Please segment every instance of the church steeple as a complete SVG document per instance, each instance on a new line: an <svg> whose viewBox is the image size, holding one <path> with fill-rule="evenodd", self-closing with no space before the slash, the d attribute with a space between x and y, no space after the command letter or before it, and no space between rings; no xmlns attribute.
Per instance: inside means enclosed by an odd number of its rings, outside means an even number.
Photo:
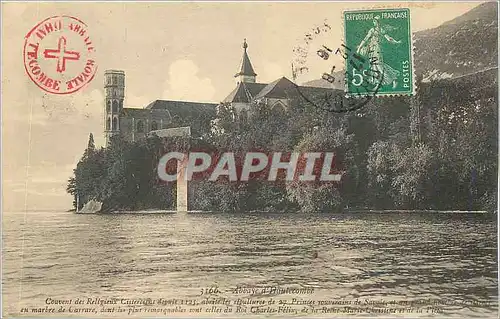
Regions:
<svg viewBox="0 0 500 319"><path fill-rule="evenodd" d="M245 38L243 44L243 49L244 49L242 61L241 63L240 70L235 76L235 77L239 77L239 81L242 82L251 83L255 83L257 74L255 73L247 53L248 44L247 43Z"/></svg>

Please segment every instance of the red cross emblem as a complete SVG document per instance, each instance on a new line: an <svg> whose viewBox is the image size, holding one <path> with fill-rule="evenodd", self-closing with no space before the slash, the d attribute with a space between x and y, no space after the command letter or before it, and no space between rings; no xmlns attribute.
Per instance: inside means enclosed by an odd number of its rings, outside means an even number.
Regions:
<svg viewBox="0 0 500 319"><path fill-rule="evenodd" d="M61 73L66 70L66 60L80 60L80 53L75 51L66 51L66 38L63 36L61 36L58 41L58 49L46 49L44 52L44 58L53 58L57 59L57 72Z"/></svg>

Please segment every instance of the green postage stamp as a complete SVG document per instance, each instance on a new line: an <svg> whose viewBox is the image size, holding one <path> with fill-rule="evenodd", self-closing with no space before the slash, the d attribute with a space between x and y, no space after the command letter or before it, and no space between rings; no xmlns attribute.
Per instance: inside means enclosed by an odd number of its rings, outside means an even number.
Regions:
<svg viewBox="0 0 500 319"><path fill-rule="evenodd" d="M348 95L410 95L414 93L412 50L412 39L410 23L410 10L402 8L396 9L383 9L344 11L345 49L349 57L346 61L346 91Z"/></svg>

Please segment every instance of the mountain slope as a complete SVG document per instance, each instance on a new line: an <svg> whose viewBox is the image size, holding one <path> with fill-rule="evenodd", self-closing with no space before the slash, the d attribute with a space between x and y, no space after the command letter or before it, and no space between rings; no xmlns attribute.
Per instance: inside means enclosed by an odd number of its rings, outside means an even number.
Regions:
<svg viewBox="0 0 500 319"><path fill-rule="evenodd" d="M478 6L466 13L435 28L421 31L414 33L414 58L415 74L423 76L423 82L434 80L457 77L497 67L498 53L497 43L498 39L498 2L487 2ZM304 83L305 86L332 87L328 82L320 79ZM337 73L335 84L339 83L338 88L343 90L343 70Z"/></svg>
<svg viewBox="0 0 500 319"><path fill-rule="evenodd" d="M496 2L489 2L480 5L465 14L445 23L437 28L421 31L414 34L415 44L415 72L423 76L425 82L434 79L455 77L492 68L497 66L498 52L497 42L498 38L498 22L497 18L498 6Z"/></svg>

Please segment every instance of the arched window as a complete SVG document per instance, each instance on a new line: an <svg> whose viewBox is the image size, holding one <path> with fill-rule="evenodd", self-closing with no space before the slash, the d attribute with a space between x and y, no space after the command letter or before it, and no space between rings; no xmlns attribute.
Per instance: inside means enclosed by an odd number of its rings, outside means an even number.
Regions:
<svg viewBox="0 0 500 319"><path fill-rule="evenodd" d="M144 125L142 121L140 119L137 123L136 127L137 131L137 132L142 133L144 132Z"/></svg>
<svg viewBox="0 0 500 319"><path fill-rule="evenodd" d="M111 125L111 120L108 116L106 123L106 130L109 130Z"/></svg>
<svg viewBox="0 0 500 319"><path fill-rule="evenodd" d="M118 103L115 99L113 102L113 113L117 113L118 111Z"/></svg>
<svg viewBox="0 0 500 319"><path fill-rule="evenodd" d="M285 113L286 112L286 108L284 104L282 102L278 101L272 107L272 114L277 115L281 115Z"/></svg>
<svg viewBox="0 0 500 319"><path fill-rule="evenodd" d="M158 130L158 126L156 121L152 121L151 128L151 130Z"/></svg>
<svg viewBox="0 0 500 319"><path fill-rule="evenodd" d="M114 117L112 123L112 129L113 131L117 130L118 125L118 121L117 117Z"/></svg>
<svg viewBox="0 0 500 319"><path fill-rule="evenodd" d="M107 101L107 105L106 110L108 114L111 110L111 101L109 100Z"/></svg>

